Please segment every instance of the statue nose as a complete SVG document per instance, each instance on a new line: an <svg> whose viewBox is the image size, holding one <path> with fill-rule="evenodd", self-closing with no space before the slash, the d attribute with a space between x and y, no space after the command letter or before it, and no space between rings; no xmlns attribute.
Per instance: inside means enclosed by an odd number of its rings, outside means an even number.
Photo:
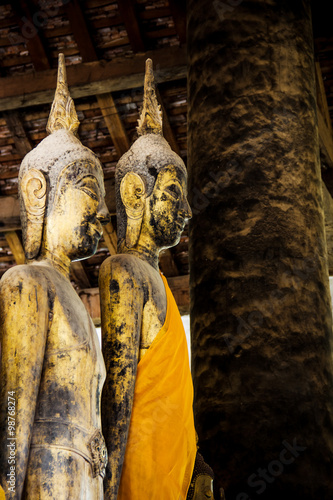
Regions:
<svg viewBox="0 0 333 500"><path fill-rule="evenodd" d="M192 217L192 211L189 204L187 199L185 199L184 206L184 217L187 219L191 219Z"/></svg>
<svg viewBox="0 0 333 500"><path fill-rule="evenodd" d="M110 222L111 217L105 202L104 199L100 204L100 205L98 209L97 218L101 223L103 225L104 225Z"/></svg>

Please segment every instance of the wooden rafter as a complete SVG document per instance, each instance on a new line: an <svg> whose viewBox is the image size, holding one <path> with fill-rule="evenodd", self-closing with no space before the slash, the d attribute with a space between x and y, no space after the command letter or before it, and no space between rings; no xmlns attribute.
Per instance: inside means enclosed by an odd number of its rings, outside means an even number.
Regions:
<svg viewBox="0 0 333 500"><path fill-rule="evenodd" d="M97 100L112 140L119 157L123 154L129 149L130 145L128 137L125 128L119 115L113 98L111 93L105 93L107 94L98 95Z"/></svg>
<svg viewBox="0 0 333 500"><path fill-rule="evenodd" d="M180 43L185 45L186 41L186 0L169 0L169 4L171 12L175 25L176 31L178 35Z"/></svg>
<svg viewBox="0 0 333 500"><path fill-rule="evenodd" d="M16 264L20 265L25 263L25 256L23 247L20 239L16 231L9 231L5 233L5 237L7 242L14 257Z"/></svg>
<svg viewBox="0 0 333 500"><path fill-rule="evenodd" d="M6 112L4 115L6 122L8 128L14 141L15 147L16 150L21 157L23 157L32 149L32 145L26 134L21 120L18 112L13 111L11 112Z"/></svg>
<svg viewBox="0 0 333 500"><path fill-rule="evenodd" d="M154 61L158 61L158 67L155 71L155 79L156 83L181 79L187 77L186 54L185 48L165 48L136 55L130 58L125 58L106 63L102 61L89 62L67 67L68 81L72 98L77 98L140 87L143 86L145 61L149 56ZM53 101L56 78L56 69L17 76L2 78L0 88L0 111L49 103Z"/></svg>
<svg viewBox="0 0 333 500"><path fill-rule="evenodd" d="M74 38L77 44L83 61L86 62L97 60L97 56L94 45L91 38L90 32L87 25L86 20L84 15L79 0L72 0L66 3L65 10L69 19L71 28L73 32Z"/></svg>
<svg viewBox="0 0 333 500"><path fill-rule="evenodd" d="M158 89L156 89L156 93L159 104L160 104L163 116L163 134L165 138L174 152L176 152L179 156L180 152L179 146L173 131L169 120L167 111L166 110L160 93Z"/></svg>
<svg viewBox="0 0 333 500"><path fill-rule="evenodd" d="M103 226L103 236L106 244L110 253L110 255L115 255L117 252L117 237L116 232L111 221L109 223Z"/></svg>
<svg viewBox="0 0 333 500"><path fill-rule="evenodd" d="M81 55L84 62L87 62L97 60L97 55L95 49L85 18L78 0L72 0L71 2L67 3L65 7L70 23L73 34L78 46ZM118 113L111 92L97 96L98 103L103 115L112 140L118 155L121 156L129 147L129 141L125 129Z"/></svg>
<svg viewBox="0 0 333 500"><path fill-rule="evenodd" d="M20 0L17 2L12 2L11 5L16 10L18 24L21 31L21 36L20 36L26 45L30 55L30 57L36 71L41 71L49 69L50 67L49 59L45 50L45 45L40 36L40 28L34 23L32 14L28 0Z"/></svg>
<svg viewBox="0 0 333 500"><path fill-rule="evenodd" d="M71 263L71 274L76 282L80 288L90 288L91 286L90 282L84 267L83 263L80 261L76 261Z"/></svg>
<svg viewBox="0 0 333 500"><path fill-rule="evenodd" d="M135 9L134 0L118 0L118 7L126 29L131 46L134 52L144 52L145 50L144 42Z"/></svg>

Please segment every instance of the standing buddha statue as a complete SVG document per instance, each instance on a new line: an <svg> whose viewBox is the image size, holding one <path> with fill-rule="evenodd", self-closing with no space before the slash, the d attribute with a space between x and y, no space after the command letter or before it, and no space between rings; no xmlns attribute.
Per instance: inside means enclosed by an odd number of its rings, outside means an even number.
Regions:
<svg viewBox="0 0 333 500"><path fill-rule="evenodd" d="M185 500L189 489L196 456L196 438L192 408L193 392L186 338L180 314L165 277L159 272L159 252L178 244L186 222L192 215L187 199L187 172L182 159L172 151L162 134L162 114L156 99L151 60L147 59L143 108L137 129L139 137L119 161L116 170L116 183L118 254L108 258L103 262L100 273L100 287L102 330L102 347L107 373L102 399L102 420L109 456L105 482L105 499L110 500Z"/></svg>
<svg viewBox="0 0 333 500"><path fill-rule="evenodd" d="M57 88L47 127L49 135L23 159L19 173L19 190L23 239L27 264L16 266L6 272L0 282L1 397L0 404L0 481L8 499L102 500L103 496L103 479L107 455L101 430L100 397L105 376L105 367L95 329L91 319L71 283L69 276L71 261L83 259L94 254L102 234L102 223L108 222L109 214L104 200L105 196L102 167L97 157L75 136L79 125L74 105L67 88L64 56L60 53Z"/></svg>

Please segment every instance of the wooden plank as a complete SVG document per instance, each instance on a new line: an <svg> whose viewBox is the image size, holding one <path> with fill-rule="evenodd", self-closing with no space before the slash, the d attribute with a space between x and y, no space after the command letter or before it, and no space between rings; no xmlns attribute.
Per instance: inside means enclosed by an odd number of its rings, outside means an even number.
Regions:
<svg viewBox="0 0 333 500"><path fill-rule="evenodd" d="M113 225L111 221L109 223L103 226L103 236L106 244L110 253L110 255L115 255L117 252L117 235Z"/></svg>
<svg viewBox="0 0 333 500"><path fill-rule="evenodd" d="M19 200L15 197L8 196L6 197L0 197L0 207L1 221L5 220L14 219L12 220L19 218L20 214L20 209ZM2 229L0 227L0 233Z"/></svg>
<svg viewBox="0 0 333 500"><path fill-rule="evenodd" d="M141 19L147 20L152 19L161 18L170 16L170 8L168 7L159 7L161 8L147 9L144 10L139 13L140 20Z"/></svg>
<svg viewBox="0 0 333 500"><path fill-rule="evenodd" d="M73 31L74 38L77 44L82 58L84 62L94 61L98 59L96 53L86 21L79 2L78 0L72 0L65 4L65 10L69 19L71 27Z"/></svg>
<svg viewBox="0 0 333 500"><path fill-rule="evenodd" d="M45 45L41 39L40 34L40 30L35 26L28 2L25 0L19 0L19 2L13 2L12 6L18 17L18 23L21 30L22 36L21 36L26 44L28 50L35 69L37 71L42 71L50 68L50 64L44 46ZM27 33L24 33L26 29Z"/></svg>
<svg viewBox="0 0 333 500"><path fill-rule="evenodd" d="M98 95L97 100L112 140L119 157L123 155L129 149L130 145L128 137L124 126L119 115L114 101L111 92L106 94Z"/></svg>
<svg viewBox="0 0 333 500"><path fill-rule="evenodd" d="M25 263L25 256L23 247L20 239L16 231L10 231L5 233L6 240L9 246L15 260L16 264L20 265Z"/></svg>
<svg viewBox="0 0 333 500"><path fill-rule="evenodd" d="M180 150L169 120L167 111L166 111L162 98L158 89L156 89L156 93L158 101L161 106L161 108L163 115L163 134L173 151L180 155Z"/></svg>
<svg viewBox="0 0 333 500"><path fill-rule="evenodd" d="M101 61L95 61L67 67L68 81L72 98L84 97L135 88L143 87L145 61L149 56L155 63L155 80L157 84L163 82L187 78L186 53L185 48L172 47L135 55L109 62ZM53 100L56 81L56 69L3 78L0 79L0 111L13 109L49 103Z"/></svg>
<svg viewBox="0 0 333 500"><path fill-rule="evenodd" d="M132 48L134 52L145 52L145 47L139 23L137 14L135 9L135 5L133 0L122 0L118 1L118 5L119 11L122 17L129 39Z"/></svg>
<svg viewBox="0 0 333 500"><path fill-rule="evenodd" d="M177 33L181 44L186 44L186 0L169 0L169 4Z"/></svg>
<svg viewBox="0 0 333 500"><path fill-rule="evenodd" d="M76 262L71 262L70 272L74 280L78 285L81 288L90 288L91 285L88 277L84 267L82 263L82 261L74 261Z"/></svg>
<svg viewBox="0 0 333 500"><path fill-rule="evenodd" d="M31 151L32 145L26 134L21 120L18 112L13 111L9 113L7 111L4 115L6 122L8 128L11 133L11 135L14 140L15 147L18 153L23 158L27 153Z"/></svg>

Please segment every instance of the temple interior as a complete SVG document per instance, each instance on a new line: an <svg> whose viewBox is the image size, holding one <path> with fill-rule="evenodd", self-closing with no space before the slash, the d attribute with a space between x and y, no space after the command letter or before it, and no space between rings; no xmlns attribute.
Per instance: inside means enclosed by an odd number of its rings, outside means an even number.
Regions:
<svg viewBox="0 0 333 500"><path fill-rule="evenodd" d="M18 196L18 170L24 156L46 137L46 125L55 88L58 53L65 54L69 88L78 114L80 141L97 155L103 166L107 206L111 215L95 255L86 260L72 262L70 279L98 329L101 324L98 277L103 260L117 252L117 225L114 187L116 163L138 136L136 129L143 97L144 65L149 56L153 61L158 98L163 114L163 135L189 169L189 197L194 215L176 246L160 253L160 269L167 279L185 323L189 340L190 322L192 331L192 369L195 392L195 414L200 449L216 474L216 499L221 487L225 489L227 500L266 499L306 499L327 500L333 498L333 445L332 326L329 278L333 273L333 27L329 2L304 0L211 0L140 0L19 0L0 3L0 278L9 268L25 262ZM279 459L285 449L294 456L290 465ZM268 465L269 476L260 475L257 470Z"/></svg>

